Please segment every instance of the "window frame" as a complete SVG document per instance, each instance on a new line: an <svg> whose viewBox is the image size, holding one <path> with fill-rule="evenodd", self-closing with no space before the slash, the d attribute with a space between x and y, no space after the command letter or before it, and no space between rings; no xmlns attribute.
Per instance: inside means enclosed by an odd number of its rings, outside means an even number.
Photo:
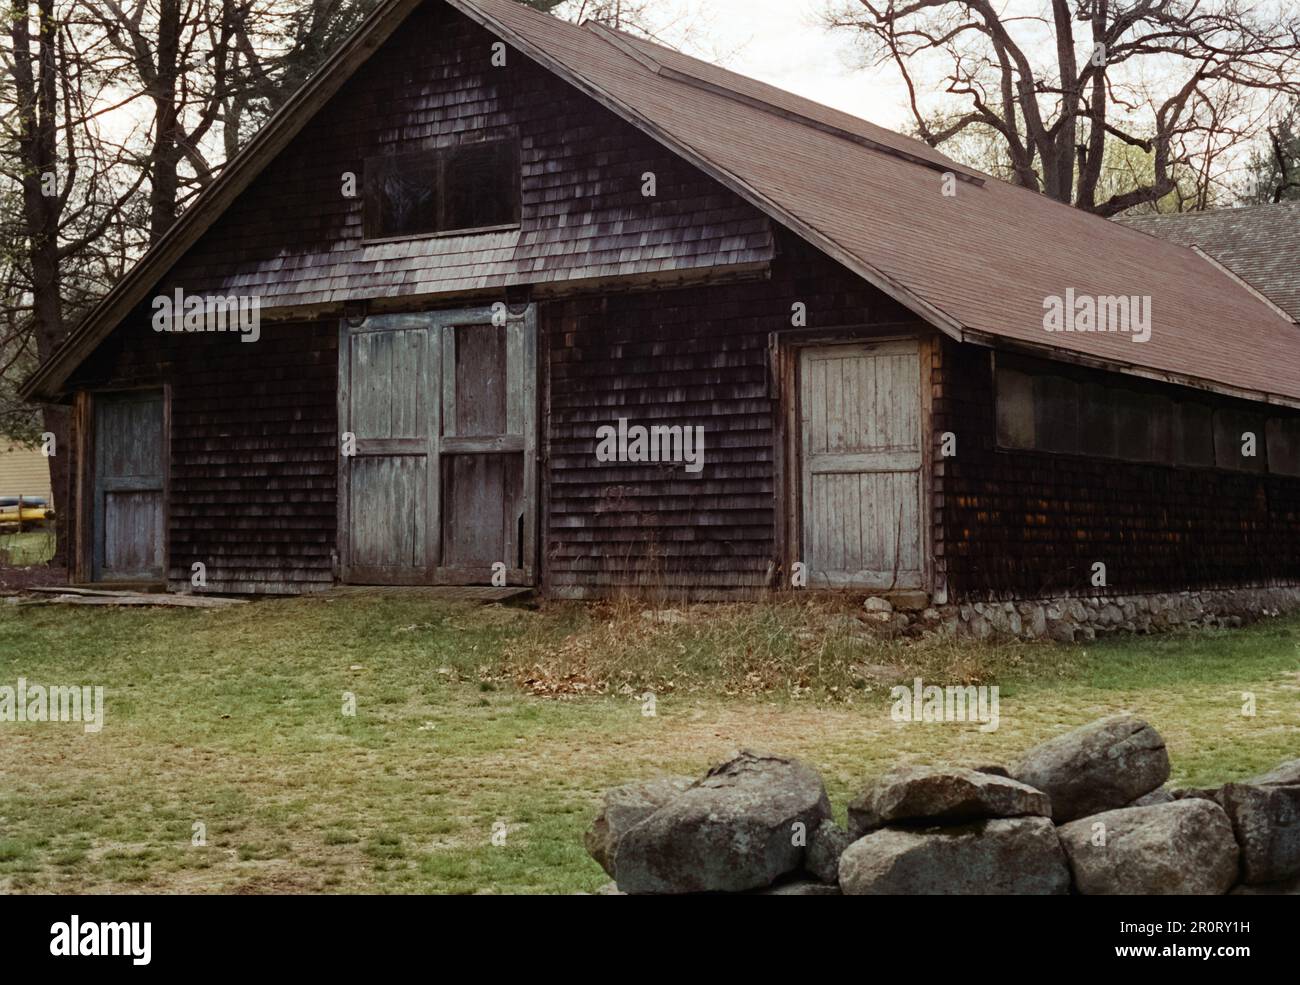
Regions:
<svg viewBox="0 0 1300 985"><path fill-rule="evenodd" d="M1211 471L1243 476L1294 478L1291 472L1275 468L1270 440L1277 431L1300 427L1300 413L1282 413L1280 408L1223 398L1189 388L1168 385L1029 356L993 350L990 361L995 451L1000 453L1046 455L1085 459L1096 462L1116 462L1165 468ZM1033 401L1034 381L1041 377L1062 377L1075 381L1080 402L1088 395L1090 383L1108 390L1128 390L1141 400L1165 401L1170 409L1167 442L1170 453L1168 458L1136 458L1119 455L1102 455L1086 451L1082 433L1077 442L1078 451L1060 451L1038 445L1037 404ZM1007 371L1021 375L1028 383L1034 445L1009 444L1004 437L1015 432L1003 426L1003 408L999 376ZM1260 422L1256 447L1260 467L1226 465L1220 461L1220 417L1257 417ZM1207 443L1211 450L1212 462L1186 461L1185 411L1188 406L1204 410L1204 422L1210 429ZM1081 402L1078 413L1079 427L1088 417ZM1116 432L1121 427L1117 417Z"/></svg>
<svg viewBox="0 0 1300 985"><path fill-rule="evenodd" d="M365 159L362 180L362 243L366 245L415 240L486 234L518 230L522 223L522 148L517 134L369 156ZM450 163L458 152L474 152L493 145L507 147L509 165L506 169L513 179L508 184L510 221L472 226L442 227L447 211L446 177ZM403 159L411 161L432 161L435 175L433 209L435 216L435 228L429 230L384 234L373 225L380 220L381 210L377 168Z"/></svg>

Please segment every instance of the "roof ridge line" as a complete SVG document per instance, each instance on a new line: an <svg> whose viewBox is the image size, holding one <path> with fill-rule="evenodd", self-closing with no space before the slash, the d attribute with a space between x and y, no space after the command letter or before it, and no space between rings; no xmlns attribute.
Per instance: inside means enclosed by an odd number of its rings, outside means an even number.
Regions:
<svg viewBox="0 0 1300 985"><path fill-rule="evenodd" d="M780 106L763 99L708 81L697 76L665 65L630 42L622 33L589 19L582 22L581 26L660 77L670 79L777 116L898 159L944 174L951 173L959 180L981 187L986 183L984 178L963 169L915 155L846 129Z"/></svg>
<svg viewBox="0 0 1300 985"><path fill-rule="evenodd" d="M1200 245L1195 243L1190 245L1191 251L1213 266L1217 270L1239 284L1250 293L1270 308L1280 317L1294 325L1300 325L1298 320L1243 276L1232 269Z"/></svg>
<svg viewBox="0 0 1300 985"><path fill-rule="evenodd" d="M630 42L623 34L597 21L587 18L581 22L579 26L595 34L652 72L662 75L665 68L662 63L649 54L642 51Z"/></svg>

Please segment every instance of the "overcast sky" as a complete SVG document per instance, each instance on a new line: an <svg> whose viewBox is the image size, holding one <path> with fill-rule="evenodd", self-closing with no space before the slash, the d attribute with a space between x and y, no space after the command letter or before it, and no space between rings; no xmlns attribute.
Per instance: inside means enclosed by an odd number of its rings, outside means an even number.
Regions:
<svg viewBox="0 0 1300 985"><path fill-rule="evenodd" d="M817 15L826 7L824 0L658 0L663 9L673 11L676 19L664 29L664 39L689 53L893 129L905 126L912 120L906 105L906 91L895 73L887 67L872 69L855 68L850 34L830 31L819 23ZM683 28L690 33L683 39Z"/></svg>
<svg viewBox="0 0 1300 985"><path fill-rule="evenodd" d="M898 131L909 131L915 126L906 87L892 63L865 65L853 31L827 28L822 21L828 5L844 6L836 0L650 0L646 10L655 20L659 39L688 53ZM1120 96L1139 107L1129 118L1117 107L1112 108L1112 120L1143 132L1153 128L1151 101L1161 102L1187 79L1187 64L1155 55L1112 68L1108 77ZM1010 31L1042 78L1050 78L1056 63L1055 42L1047 0L997 0L997 9L1014 20ZM921 110L928 116L940 110L968 109L966 99L945 93L951 65L945 53L909 58L908 67L916 84ZM1261 120L1268 94L1258 93L1241 99L1240 110ZM1286 9L1300 0L1252 0L1251 6L1264 18L1270 11ZM1086 30L1075 30L1076 56L1082 61L1091 56L1091 36ZM1240 155L1250 148L1242 142Z"/></svg>

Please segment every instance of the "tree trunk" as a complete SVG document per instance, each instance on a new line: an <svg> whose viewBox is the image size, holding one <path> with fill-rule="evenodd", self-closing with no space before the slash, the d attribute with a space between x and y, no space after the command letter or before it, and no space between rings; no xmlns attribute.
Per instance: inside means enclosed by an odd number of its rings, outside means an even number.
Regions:
<svg viewBox="0 0 1300 985"><path fill-rule="evenodd" d="M12 73L19 106L19 155L23 165L23 209L30 255L31 283L38 357L45 361L64 338L59 249L59 223L65 174L59 168L57 118L58 109L56 48L57 28L53 0L37 0L38 30L34 69L26 6L14 11L11 27L13 47ZM53 506L56 512L56 547L53 563L63 565L67 559L64 515L68 505L66 454L68 446L68 414L65 408L44 409L45 430L55 435L54 455L50 459ZM55 194L46 194L52 176Z"/></svg>
<svg viewBox="0 0 1300 985"><path fill-rule="evenodd" d="M156 54L157 64L151 67L153 87L152 98L155 110L154 144L150 157L150 244L157 243L175 221L179 181L179 165L182 154L179 138L180 109L177 105L177 92L182 11L179 0L162 0L159 10L158 39Z"/></svg>

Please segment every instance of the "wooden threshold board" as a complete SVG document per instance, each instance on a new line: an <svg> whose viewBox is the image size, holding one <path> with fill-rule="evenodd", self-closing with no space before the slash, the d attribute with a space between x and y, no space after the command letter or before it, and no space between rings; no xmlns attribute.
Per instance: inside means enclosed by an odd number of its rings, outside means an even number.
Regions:
<svg viewBox="0 0 1300 985"><path fill-rule="evenodd" d="M517 586L498 587L486 586L379 586L341 585L321 593L313 593L313 597L362 597L407 599L422 598L439 601L471 602L481 604L500 603L525 600L535 593L534 588Z"/></svg>

